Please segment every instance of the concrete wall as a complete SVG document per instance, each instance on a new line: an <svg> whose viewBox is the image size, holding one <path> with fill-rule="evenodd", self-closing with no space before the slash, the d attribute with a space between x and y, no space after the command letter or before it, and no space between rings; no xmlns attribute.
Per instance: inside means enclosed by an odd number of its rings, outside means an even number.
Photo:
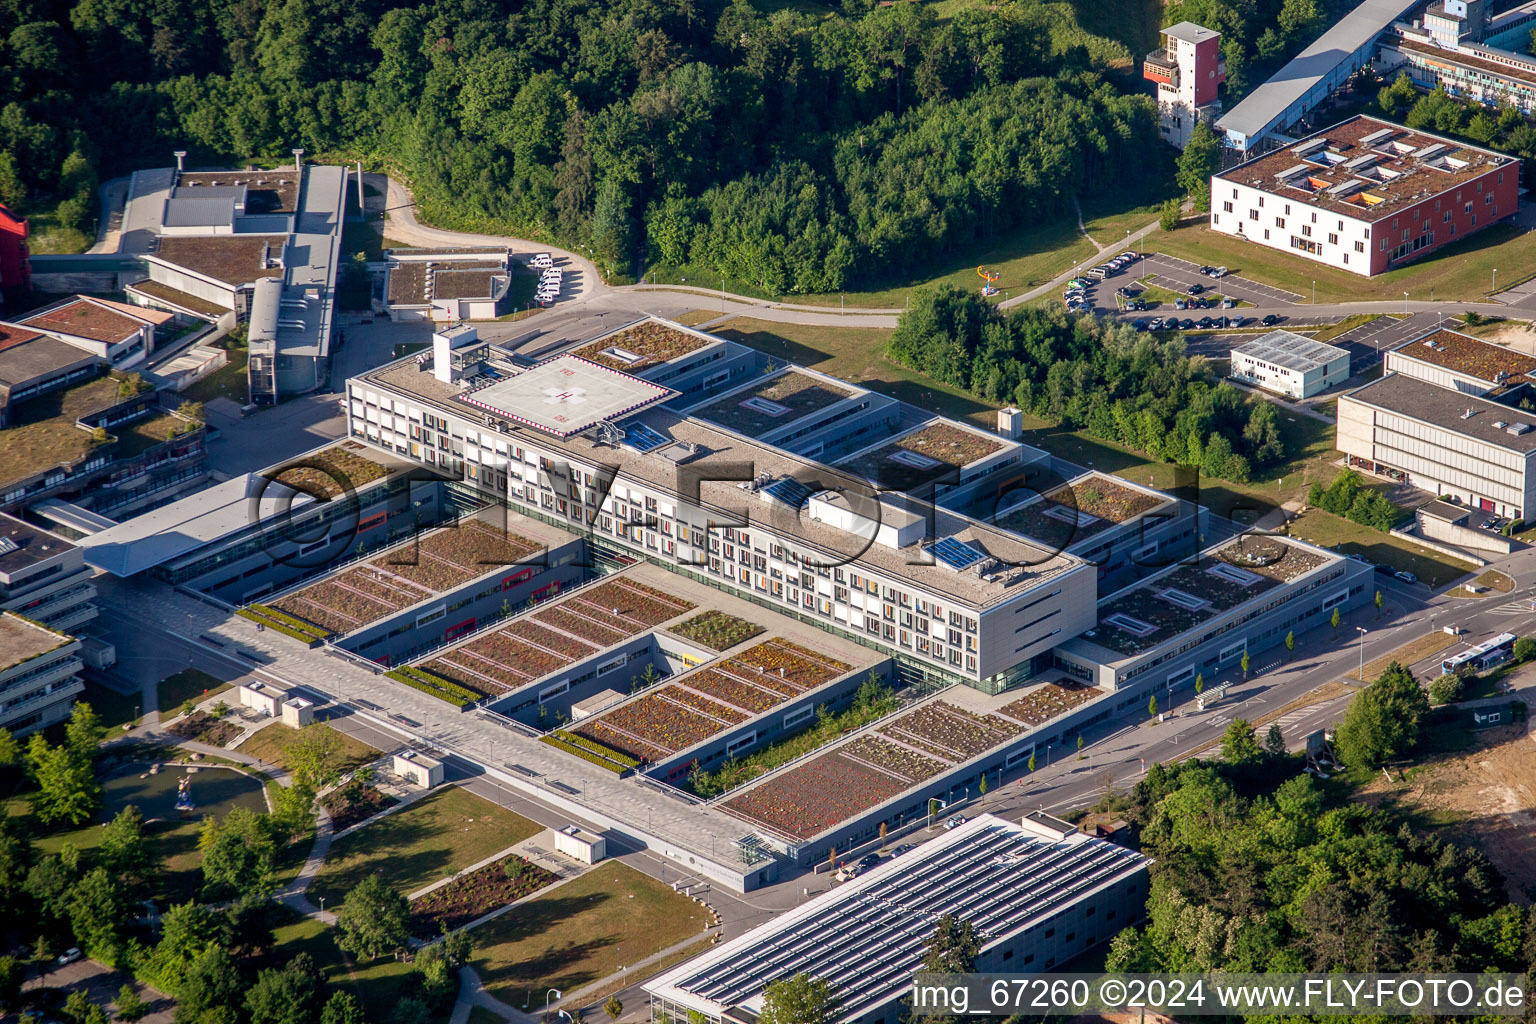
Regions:
<svg viewBox="0 0 1536 1024"><path fill-rule="evenodd" d="M1432 516L1418 515L1417 520L1418 530L1422 537L1447 543L1459 548L1497 555L1507 555L1513 548L1513 542L1508 538L1490 531L1448 523ZM1474 512L1475 516L1486 518L1487 514Z"/></svg>

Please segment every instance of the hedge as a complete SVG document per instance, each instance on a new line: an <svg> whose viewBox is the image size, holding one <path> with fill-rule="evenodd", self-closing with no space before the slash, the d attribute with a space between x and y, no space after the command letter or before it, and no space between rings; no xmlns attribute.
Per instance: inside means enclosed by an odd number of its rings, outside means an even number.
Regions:
<svg viewBox="0 0 1536 1024"><path fill-rule="evenodd" d="M575 744L564 741L555 734L547 734L540 737L540 741L550 745L612 772L622 777L631 771L631 767L622 765L609 758Z"/></svg>
<svg viewBox="0 0 1536 1024"><path fill-rule="evenodd" d="M481 696L472 691L424 672L409 668L397 668L385 672L386 677L443 700L461 709L476 703Z"/></svg>
<svg viewBox="0 0 1536 1024"><path fill-rule="evenodd" d="M237 614L265 624L278 624L285 625L290 629L305 634L314 640L322 640L334 634L329 630L306 621L267 605L255 603L237 610Z"/></svg>
<svg viewBox="0 0 1536 1024"><path fill-rule="evenodd" d="M581 735L562 730L558 730L554 733L564 742L582 747L590 751L632 768L640 766L640 760L606 745Z"/></svg>

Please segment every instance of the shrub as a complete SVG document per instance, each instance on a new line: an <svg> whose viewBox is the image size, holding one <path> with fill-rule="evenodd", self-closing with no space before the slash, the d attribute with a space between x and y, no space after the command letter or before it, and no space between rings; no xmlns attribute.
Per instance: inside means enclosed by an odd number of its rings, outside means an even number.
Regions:
<svg viewBox="0 0 1536 1024"><path fill-rule="evenodd" d="M1464 682L1460 677L1454 674L1447 673L1440 676L1431 682L1428 689L1429 698L1432 703L1440 705L1452 703L1460 699L1464 691Z"/></svg>
<svg viewBox="0 0 1536 1024"><path fill-rule="evenodd" d="M540 741L622 776L632 770L633 766L620 762L633 760L615 751L600 753L570 741L576 738L572 734L561 732L548 734L540 737Z"/></svg>
<svg viewBox="0 0 1536 1024"><path fill-rule="evenodd" d="M479 695L463 687L421 670L407 667L392 669L385 673L386 677L443 700L461 709L472 705L479 699Z"/></svg>

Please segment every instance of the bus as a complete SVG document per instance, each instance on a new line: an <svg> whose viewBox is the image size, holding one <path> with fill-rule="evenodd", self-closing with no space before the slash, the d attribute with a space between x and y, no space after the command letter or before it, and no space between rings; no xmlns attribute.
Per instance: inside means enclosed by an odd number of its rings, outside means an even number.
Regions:
<svg viewBox="0 0 1536 1024"><path fill-rule="evenodd" d="M1507 660L1511 655L1516 636L1511 633L1503 633L1443 661L1441 667L1444 674L1455 674L1461 671L1481 671L1497 665Z"/></svg>

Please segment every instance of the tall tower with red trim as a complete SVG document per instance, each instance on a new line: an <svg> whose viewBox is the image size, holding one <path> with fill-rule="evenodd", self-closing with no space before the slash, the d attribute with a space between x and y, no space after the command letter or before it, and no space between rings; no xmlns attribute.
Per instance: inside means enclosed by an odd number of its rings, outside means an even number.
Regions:
<svg viewBox="0 0 1536 1024"><path fill-rule="evenodd" d="M1144 58L1143 77L1156 83L1163 138L1180 150L1187 144L1197 123L1212 123L1222 111L1217 89L1225 79L1226 68L1220 52L1220 34L1191 22L1182 22L1162 30L1165 46Z"/></svg>

